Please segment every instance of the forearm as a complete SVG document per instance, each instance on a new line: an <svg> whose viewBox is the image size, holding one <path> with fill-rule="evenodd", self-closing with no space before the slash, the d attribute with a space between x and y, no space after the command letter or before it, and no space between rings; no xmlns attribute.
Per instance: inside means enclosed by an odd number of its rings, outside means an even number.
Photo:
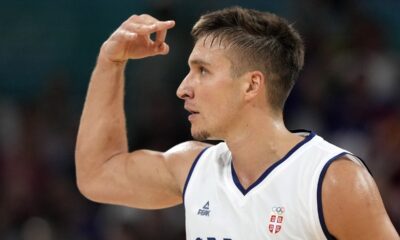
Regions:
<svg viewBox="0 0 400 240"><path fill-rule="evenodd" d="M83 182L90 178L107 160L120 153L128 152L124 107L124 71L126 63L114 63L99 57L97 64L92 74L80 123L77 140L76 151L76 166L78 183Z"/></svg>

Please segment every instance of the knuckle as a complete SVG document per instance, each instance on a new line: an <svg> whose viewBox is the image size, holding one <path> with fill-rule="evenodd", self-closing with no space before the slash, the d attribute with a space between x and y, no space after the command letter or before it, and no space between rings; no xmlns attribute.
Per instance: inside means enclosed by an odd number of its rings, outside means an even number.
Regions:
<svg viewBox="0 0 400 240"><path fill-rule="evenodd" d="M129 24L129 20L126 20L128 21L124 21L121 25L121 28L126 28Z"/></svg>
<svg viewBox="0 0 400 240"><path fill-rule="evenodd" d="M151 24L157 22L158 20L152 16L148 14L143 14L141 15L140 15L143 20L146 24Z"/></svg>
<svg viewBox="0 0 400 240"><path fill-rule="evenodd" d="M132 33L127 33L126 35L126 39L131 40L135 39L136 38L136 34Z"/></svg>
<svg viewBox="0 0 400 240"><path fill-rule="evenodd" d="M115 32L115 34L113 36L114 39L118 40L122 38L123 34L124 34L122 30L120 31Z"/></svg>
<svg viewBox="0 0 400 240"><path fill-rule="evenodd" d="M128 20L136 20L139 16L135 14L131 15L133 16L130 16Z"/></svg>

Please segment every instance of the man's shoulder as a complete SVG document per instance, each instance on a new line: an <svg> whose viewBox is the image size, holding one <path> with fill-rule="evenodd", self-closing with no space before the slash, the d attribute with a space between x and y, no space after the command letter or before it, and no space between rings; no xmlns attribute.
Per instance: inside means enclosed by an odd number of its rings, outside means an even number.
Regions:
<svg viewBox="0 0 400 240"><path fill-rule="evenodd" d="M322 192L323 210L327 227L330 233L333 233L336 237L353 239L356 235L360 236L364 232L368 232L372 235L378 236L374 239L385 239L378 237L384 235L382 232L383 229L393 231L391 224L384 207L377 187L372 177L367 168L345 157L338 159L331 164L328 169L324 178ZM377 227L379 223L383 226Z"/></svg>
<svg viewBox="0 0 400 240"><path fill-rule="evenodd" d="M178 144L166 151L165 154L170 157L185 158L185 159L196 156L202 151L206 148L213 146L212 144L207 143L198 141L190 140L191 141L186 141Z"/></svg>
<svg viewBox="0 0 400 240"><path fill-rule="evenodd" d="M366 181L366 179L372 179L371 175L365 167L353 161L345 156L339 158L332 162L327 170L326 175L324 179L324 185L325 189L329 191L333 191L339 193L343 193L346 195L354 195L355 193L353 190L358 190L362 191L367 189L371 186L366 182L372 183L370 181ZM352 188L351 184L356 184L358 185L357 189Z"/></svg>
<svg viewBox="0 0 400 240"><path fill-rule="evenodd" d="M187 141L176 145L164 153L164 156L169 169L172 174L177 180L179 184L182 192L187 177L190 170L194 162L199 155L206 149L213 146L212 144L202 142L198 141Z"/></svg>

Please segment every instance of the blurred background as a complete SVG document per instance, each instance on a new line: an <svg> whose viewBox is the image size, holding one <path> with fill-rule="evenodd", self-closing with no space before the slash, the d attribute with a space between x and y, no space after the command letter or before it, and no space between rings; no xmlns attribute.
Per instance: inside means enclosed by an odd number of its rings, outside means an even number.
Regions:
<svg viewBox="0 0 400 240"><path fill-rule="evenodd" d="M306 63L300 78L287 104L286 119L289 129L303 128L312 130L326 139L355 153L363 158L373 173L390 216L398 231L400 227L400 20L400 0L336 0L222 1L146 0L92 1L62 0L22 1L2 1L0 12L0 239L11 240L86 240L185 239L183 207L154 211L144 211L108 205L101 205L90 202L79 193L75 183L74 154L75 140L88 82L100 45L131 14L148 13L162 20L173 19L178 22L167 38L171 48L171 54L130 63L127 70L127 87L126 106L130 145L131 149L142 148L165 150L178 143L190 139L189 125L181 101L175 97L175 90L189 69L186 62L192 46L190 29L199 16L209 10L235 5L271 11L287 18L301 32L306 44Z"/></svg>

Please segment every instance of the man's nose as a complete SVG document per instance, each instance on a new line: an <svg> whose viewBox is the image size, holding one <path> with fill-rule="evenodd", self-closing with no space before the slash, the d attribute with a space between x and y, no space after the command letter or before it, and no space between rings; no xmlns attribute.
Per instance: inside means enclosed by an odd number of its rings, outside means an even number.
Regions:
<svg viewBox="0 0 400 240"><path fill-rule="evenodd" d="M194 96L193 88L190 83L190 72L182 81L178 88L177 89L176 93L177 97L183 100L187 99L188 98L193 98Z"/></svg>

